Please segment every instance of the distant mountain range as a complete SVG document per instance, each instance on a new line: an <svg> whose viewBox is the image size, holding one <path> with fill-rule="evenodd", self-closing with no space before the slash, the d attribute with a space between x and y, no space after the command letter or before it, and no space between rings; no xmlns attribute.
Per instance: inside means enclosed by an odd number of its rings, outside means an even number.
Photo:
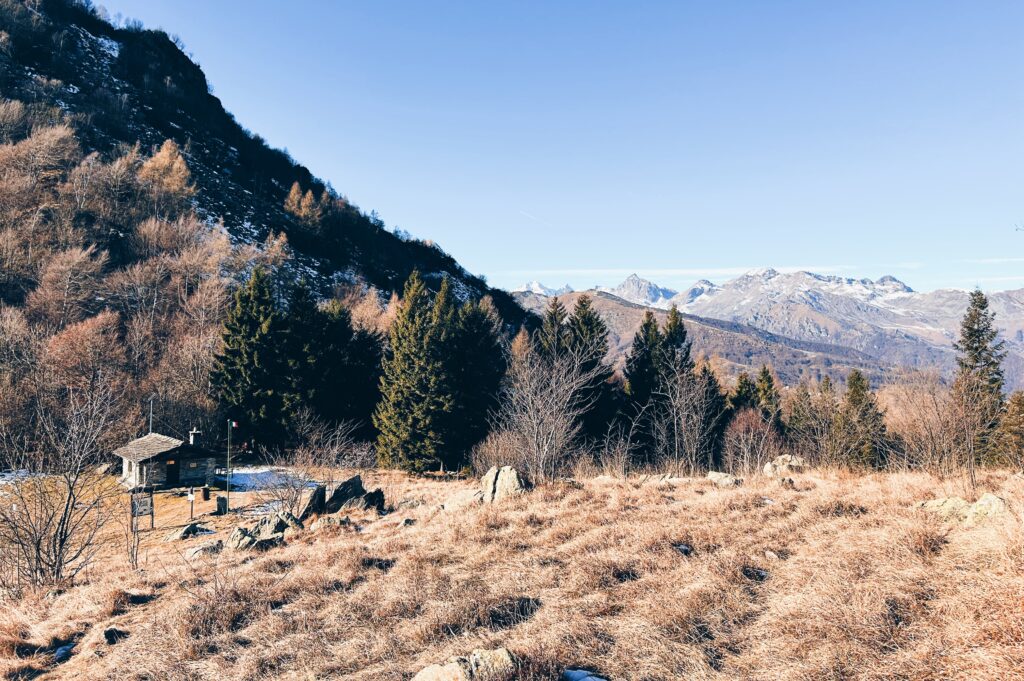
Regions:
<svg viewBox="0 0 1024 681"><path fill-rule="evenodd" d="M844 278L805 272L782 273L772 269L755 270L719 285L703 279L682 292L663 287L633 274L615 288L595 287L591 292L608 294L626 303L663 310L674 304L683 312L698 318L733 322L789 339L854 351L875 360L879 369L903 366L919 368L935 367L947 373L954 367L954 344L969 295L967 291L946 289L921 294L893 276L885 276L876 280ZM1006 368L1009 387L1024 386L1024 289L989 294L989 300L1008 350Z"/></svg>

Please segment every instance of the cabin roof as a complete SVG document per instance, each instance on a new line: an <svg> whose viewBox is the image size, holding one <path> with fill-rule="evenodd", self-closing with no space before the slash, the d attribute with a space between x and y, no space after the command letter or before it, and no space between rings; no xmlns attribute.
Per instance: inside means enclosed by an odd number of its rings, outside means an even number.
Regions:
<svg viewBox="0 0 1024 681"><path fill-rule="evenodd" d="M178 448L184 444L182 440L156 433L151 433L130 442L114 451L114 454L124 459L139 463Z"/></svg>

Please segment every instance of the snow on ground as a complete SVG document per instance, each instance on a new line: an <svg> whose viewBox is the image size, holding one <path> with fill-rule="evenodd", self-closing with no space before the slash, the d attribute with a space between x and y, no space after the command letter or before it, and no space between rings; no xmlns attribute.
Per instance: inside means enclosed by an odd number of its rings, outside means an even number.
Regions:
<svg viewBox="0 0 1024 681"><path fill-rule="evenodd" d="M269 466L243 466L231 468L231 491L257 491L271 489L286 483L291 485L293 480L302 480L295 473L285 468ZM215 478L218 482L226 483L227 477L224 469L218 469ZM316 481L307 480L305 485L312 487L316 485Z"/></svg>

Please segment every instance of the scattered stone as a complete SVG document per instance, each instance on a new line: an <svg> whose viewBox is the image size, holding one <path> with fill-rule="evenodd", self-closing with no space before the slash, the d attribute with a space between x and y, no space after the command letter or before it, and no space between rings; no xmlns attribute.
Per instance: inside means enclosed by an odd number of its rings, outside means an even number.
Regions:
<svg viewBox="0 0 1024 681"><path fill-rule="evenodd" d="M763 474L770 477L781 476L785 476L804 473L808 467L805 459L799 456L786 454L775 458L772 462L766 463L763 469Z"/></svg>
<svg viewBox="0 0 1024 681"><path fill-rule="evenodd" d="M105 642L109 645L114 645L128 637L129 632L114 627L110 627L104 630L103 635Z"/></svg>
<svg viewBox="0 0 1024 681"><path fill-rule="evenodd" d="M216 541L208 542L192 548L187 551L185 555L187 559L192 560L201 557L219 554L224 549L224 543L221 539Z"/></svg>
<svg viewBox="0 0 1024 681"><path fill-rule="evenodd" d="M693 554L694 550L692 546L686 543L677 543L672 545L672 548L685 557L689 557Z"/></svg>
<svg viewBox="0 0 1024 681"><path fill-rule="evenodd" d="M231 534L228 539L228 545L235 550L245 550L249 549L256 543L257 539L246 528L239 526Z"/></svg>
<svg viewBox="0 0 1024 681"><path fill-rule="evenodd" d="M742 575L748 580L756 582L764 582L770 576L768 571L761 568L750 566L745 566L741 568Z"/></svg>
<svg viewBox="0 0 1024 681"><path fill-rule="evenodd" d="M423 669L413 677L413 681L503 681L516 672L516 663L514 658L506 648L499 648L492 650L473 650L469 656L453 658L443 665L432 665Z"/></svg>
<svg viewBox="0 0 1024 681"><path fill-rule="evenodd" d="M515 468L508 466L500 467L492 467L483 477L481 481L482 487L482 497L483 503L493 503L502 499L524 493L528 488L527 483Z"/></svg>
<svg viewBox="0 0 1024 681"><path fill-rule="evenodd" d="M329 526L336 527L347 526L351 524L349 517L340 518L333 516L323 516L314 521L310 527L310 530L314 532Z"/></svg>
<svg viewBox="0 0 1024 681"><path fill-rule="evenodd" d="M726 473L712 471L707 474L707 479L717 486L725 488L734 487L738 486L742 484L742 479L736 477Z"/></svg>
<svg viewBox="0 0 1024 681"><path fill-rule="evenodd" d="M571 668L565 670L561 677L561 681L609 681L606 677L600 676L590 670L582 669L575 669Z"/></svg>
<svg viewBox="0 0 1024 681"><path fill-rule="evenodd" d="M965 524L969 525L973 525L978 523L989 517L1001 515L1006 513L1008 508L1007 504L1005 500L991 493L985 493L973 504L968 508L964 520Z"/></svg>
<svg viewBox="0 0 1024 681"><path fill-rule="evenodd" d="M202 534L209 534L213 532L210 529L199 523L191 522L184 526L176 529L171 532L165 537L164 541L169 542L187 539L194 536Z"/></svg>
<svg viewBox="0 0 1024 681"><path fill-rule="evenodd" d="M463 510L483 503L483 493L479 490L465 490L452 495L442 506L442 510L451 512Z"/></svg>
<svg viewBox="0 0 1024 681"><path fill-rule="evenodd" d="M326 508L326 485L318 484L313 490L299 514L298 519L304 522L314 515L323 513Z"/></svg>
<svg viewBox="0 0 1024 681"><path fill-rule="evenodd" d="M396 508L401 510L404 509L410 509L415 508L421 506L423 502L419 499L404 499L397 504Z"/></svg>
<svg viewBox="0 0 1024 681"><path fill-rule="evenodd" d="M325 511L329 514L337 512L347 505L351 504L356 501L361 501L366 493L366 491L362 483L361 476L357 474L351 478L343 482L337 486L325 505Z"/></svg>
<svg viewBox="0 0 1024 681"><path fill-rule="evenodd" d="M408 527L412 526L416 523L415 519L409 518L404 518L399 524L400 527Z"/></svg>
<svg viewBox="0 0 1024 681"><path fill-rule="evenodd" d="M68 661L72 656L75 646L74 642L56 648L53 656L54 662L60 664Z"/></svg>
<svg viewBox="0 0 1024 681"><path fill-rule="evenodd" d="M766 550L764 553L766 559L770 560L775 561L781 560L780 556L774 552L770 550Z"/></svg>
<svg viewBox="0 0 1024 681"><path fill-rule="evenodd" d="M795 482L793 478L787 477L780 477L777 481L779 486L784 489L792 490L795 489Z"/></svg>
<svg viewBox="0 0 1024 681"><path fill-rule="evenodd" d="M776 502L772 499L768 497L762 497L761 499L761 503L763 506L767 506L774 505Z"/></svg>
<svg viewBox="0 0 1024 681"><path fill-rule="evenodd" d="M267 536L259 537L251 547L255 551L264 551L284 545L284 533Z"/></svg>
<svg viewBox="0 0 1024 681"><path fill-rule="evenodd" d="M286 511L281 511L276 514L278 518L286 524L288 528L300 531L304 529L304 525L302 521L290 512Z"/></svg>

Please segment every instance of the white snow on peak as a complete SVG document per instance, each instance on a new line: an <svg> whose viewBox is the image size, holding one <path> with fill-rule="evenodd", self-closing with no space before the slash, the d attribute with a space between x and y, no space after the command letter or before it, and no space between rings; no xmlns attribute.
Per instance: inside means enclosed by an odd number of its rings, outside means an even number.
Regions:
<svg viewBox="0 0 1024 681"><path fill-rule="evenodd" d="M527 292L546 297L553 297L567 294L573 292L572 287L567 284L557 289L546 286L538 281L534 280L514 290L514 292Z"/></svg>

